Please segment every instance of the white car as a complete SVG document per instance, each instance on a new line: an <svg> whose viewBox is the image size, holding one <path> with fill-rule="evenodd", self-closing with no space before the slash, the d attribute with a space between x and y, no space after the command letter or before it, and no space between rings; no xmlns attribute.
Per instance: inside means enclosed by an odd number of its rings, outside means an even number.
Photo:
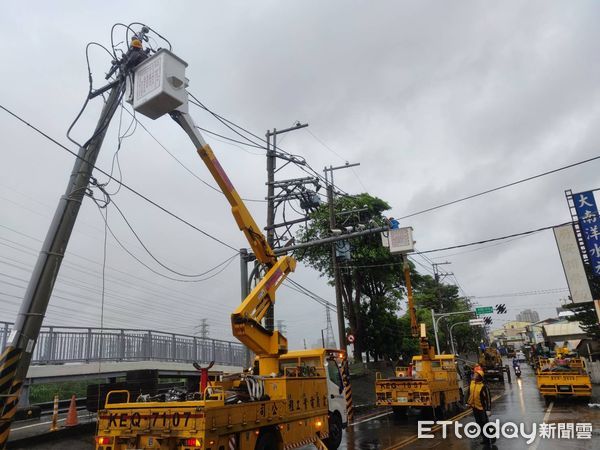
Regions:
<svg viewBox="0 0 600 450"><path fill-rule="evenodd" d="M525 354L521 351L520 350L516 352L515 359L520 362L525 362L526 358L525 359Z"/></svg>

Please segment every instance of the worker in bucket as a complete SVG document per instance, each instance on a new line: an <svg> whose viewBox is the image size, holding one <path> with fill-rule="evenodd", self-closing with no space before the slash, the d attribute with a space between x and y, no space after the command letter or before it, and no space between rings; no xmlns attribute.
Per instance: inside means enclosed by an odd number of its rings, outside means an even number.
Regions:
<svg viewBox="0 0 600 450"><path fill-rule="evenodd" d="M475 421L481 427L482 431L484 426L488 422L488 418L491 408L491 395L489 389L484 381L484 372L480 365L474 367L472 379L470 384L469 393L467 404L472 408ZM495 438L491 440L482 433L482 444L489 446L495 441Z"/></svg>

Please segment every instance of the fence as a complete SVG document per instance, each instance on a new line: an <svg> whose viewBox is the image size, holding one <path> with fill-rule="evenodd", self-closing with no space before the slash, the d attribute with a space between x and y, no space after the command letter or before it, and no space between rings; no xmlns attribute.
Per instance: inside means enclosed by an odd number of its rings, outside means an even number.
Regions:
<svg viewBox="0 0 600 450"><path fill-rule="evenodd" d="M119 361L132 361L149 360L183 362L190 363L196 361L202 363L213 361L217 364L237 366L245 366L246 349L242 344L235 342L185 335L167 333L151 330L127 329L43 326L33 352L32 364L60 364L78 362ZM0 343L5 347L13 324L0 321Z"/></svg>

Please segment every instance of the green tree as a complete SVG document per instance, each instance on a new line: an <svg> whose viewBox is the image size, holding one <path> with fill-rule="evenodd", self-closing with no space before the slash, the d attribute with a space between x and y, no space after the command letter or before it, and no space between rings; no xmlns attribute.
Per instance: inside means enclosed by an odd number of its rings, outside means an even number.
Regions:
<svg viewBox="0 0 600 450"><path fill-rule="evenodd" d="M337 260L340 270L341 291L345 315L348 321L350 332L355 335L354 350L355 360L360 360L363 350L377 357L394 357L398 354L401 340L397 314L400 299L404 296L401 259L390 254L388 250L382 246L380 234L372 234L348 240L352 260L341 257ZM366 194L351 197L347 196L337 198L334 205L336 221L340 227L354 227L367 224L376 225L387 223L383 213L391 207L384 201ZM295 256L301 261L316 269L333 284L334 275L331 259L331 248L326 245L298 251ZM303 241L322 239L331 235L327 205L323 205L312 214L310 224L299 231L299 238Z"/></svg>
<svg viewBox="0 0 600 450"><path fill-rule="evenodd" d="M600 339L600 326L593 302L587 302L583 303L572 303L564 306L568 309L574 312L574 316L567 317L567 321L574 321L579 322L582 329L591 337L596 339Z"/></svg>

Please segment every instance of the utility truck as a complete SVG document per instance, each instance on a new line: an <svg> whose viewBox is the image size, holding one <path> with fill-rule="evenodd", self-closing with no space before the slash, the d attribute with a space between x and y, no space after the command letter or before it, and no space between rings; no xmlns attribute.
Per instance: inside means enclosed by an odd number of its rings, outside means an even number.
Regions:
<svg viewBox="0 0 600 450"><path fill-rule="evenodd" d="M274 302L277 289L297 264L293 257L276 255L188 112L185 71L186 63L168 50L162 48L134 68L131 78L134 110L153 119L168 115L185 131L230 205L236 223L247 239L257 260L265 269L265 274L231 316L232 333L256 355L254 370L222 377L219 381L203 385L193 392L175 392L170 396L162 396L160 401L143 395L138 398L129 398L129 393L111 392L107 395L104 406L98 413L97 450L151 449L262 450L289 449L309 444L333 450L339 446L347 419L344 378L342 372L346 359L345 352L333 349L288 351L287 339L278 331L267 329L260 323Z"/></svg>
<svg viewBox="0 0 600 450"><path fill-rule="evenodd" d="M377 406L392 407L395 415L404 416L410 407L419 409L422 414L427 414L439 418L443 417L449 409L459 409L464 402L464 393L461 376L458 370L455 355L436 355L434 349L429 343L425 323L417 325L416 310L414 306L413 295L410 274L410 269L405 252L410 251L413 243L411 230L408 244L404 246L398 244L399 238L392 235L403 230L389 230L389 246L392 254L396 244L399 252L403 255L403 267L407 294L412 336L419 338L421 354L413 356L410 367L396 367L395 376L390 378L383 378L380 372L376 374L375 389Z"/></svg>
<svg viewBox="0 0 600 450"><path fill-rule="evenodd" d="M508 365L503 365L502 356L494 344L482 351L479 358L479 364L482 368L484 372L484 380L496 380L504 383L505 375L509 384L512 381L510 369Z"/></svg>
<svg viewBox="0 0 600 450"><path fill-rule="evenodd" d="M592 387L591 380L586 368L585 358L576 357L546 358L539 357L536 372L536 380L539 391L546 401L559 397L578 398L590 398L592 394Z"/></svg>

